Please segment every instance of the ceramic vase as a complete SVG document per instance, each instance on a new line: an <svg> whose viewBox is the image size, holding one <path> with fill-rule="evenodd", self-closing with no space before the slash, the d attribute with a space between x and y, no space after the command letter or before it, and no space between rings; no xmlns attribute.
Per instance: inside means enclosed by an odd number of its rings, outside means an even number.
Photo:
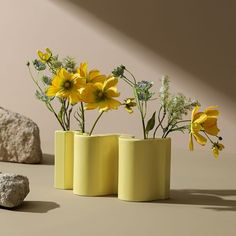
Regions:
<svg viewBox="0 0 236 236"><path fill-rule="evenodd" d="M60 189L72 189L73 187L73 160L74 154L73 156L74 148L74 132L72 131L55 131L55 156L54 177L54 187Z"/></svg>
<svg viewBox="0 0 236 236"><path fill-rule="evenodd" d="M73 193L78 195L87 196L101 196L106 195L117 194L118 188L118 141L119 135L102 135L88 136L79 134L75 134L74 139L74 172Z"/></svg>
<svg viewBox="0 0 236 236"><path fill-rule="evenodd" d="M118 194L118 198L122 200L131 201L150 201L169 198L170 186L170 177L171 155L171 138L159 139L142 139L129 138L119 137L119 169Z"/></svg>

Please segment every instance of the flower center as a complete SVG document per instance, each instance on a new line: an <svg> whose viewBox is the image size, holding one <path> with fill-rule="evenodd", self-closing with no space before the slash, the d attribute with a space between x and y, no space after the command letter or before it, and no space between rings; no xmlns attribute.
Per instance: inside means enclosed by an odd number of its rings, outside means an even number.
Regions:
<svg viewBox="0 0 236 236"><path fill-rule="evenodd" d="M66 82L65 80L64 86L63 84L64 89L69 90L72 86L72 85L71 81L67 80Z"/></svg>
<svg viewBox="0 0 236 236"><path fill-rule="evenodd" d="M97 96L100 98L104 97L103 96L103 94L100 90L100 92L98 92Z"/></svg>

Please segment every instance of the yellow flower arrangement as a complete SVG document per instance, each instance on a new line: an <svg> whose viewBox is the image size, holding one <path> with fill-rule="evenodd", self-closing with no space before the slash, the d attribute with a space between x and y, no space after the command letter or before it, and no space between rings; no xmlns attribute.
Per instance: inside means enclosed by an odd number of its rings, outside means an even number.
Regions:
<svg viewBox="0 0 236 236"><path fill-rule="evenodd" d="M155 93L151 91L154 82L143 80L138 82L135 77L123 64L113 70L113 75L123 80L128 86L132 88L134 98L130 99L126 99L124 103L122 104L129 113L133 113L132 107L137 104L137 108L140 114L143 133L143 138L148 140L151 131L153 131L152 139L156 138L157 131L161 130L162 132L161 138L166 138L171 132L180 131L182 132L189 131L190 135L189 144L189 149L194 150L193 139L195 139L197 143L203 146L207 143L208 139L212 144L212 150L215 157L218 157L220 151L224 150L224 145L218 142L223 139L219 136L218 137L219 130L217 126L217 120L220 112L217 110L217 106L208 106L203 112L199 112L200 106L199 102L194 99L188 98L179 93L176 95L169 92L169 77L164 75L161 79L161 85L158 96L159 97L160 105L159 110L154 111L149 119L146 121L148 103L153 100L157 99L153 97ZM182 118L192 111L191 120ZM212 137L217 138L217 141L213 141Z"/></svg>
<svg viewBox="0 0 236 236"><path fill-rule="evenodd" d="M99 113L89 133L91 135L97 123L104 112L111 110L118 109L122 104L128 113L133 113L133 109L136 105L140 114L144 140L150 138L150 134L153 130L152 138L156 138L157 132L162 131L161 138L166 138L171 132L178 131L184 132L188 130L190 135L189 146L190 151L194 149L193 139L199 144L203 146L209 141L211 142L213 155L217 158L220 151L224 150L224 145L218 141L223 139L218 135L220 131L216 124L219 116L219 112L216 105L208 107L203 111L199 111L200 105L198 101L186 97L182 94L173 95L169 91L169 81L168 76L163 76L161 80L161 87L157 98L154 97L155 93L151 91L153 86L153 82L144 80L138 82L135 77L126 67L122 65L113 70L112 75L106 76L96 69L88 70L88 64L84 62L77 67L74 59L67 57L61 60L47 47L45 52L38 50L38 58L31 62L41 79L36 79L31 71L31 63L27 63L31 77L37 88L36 93L36 97L40 100L45 103L46 107L53 113L63 130L70 130L71 116L75 107L78 109L74 114L74 118L78 121L79 129L82 133L86 133L85 120L85 110L91 110L98 109ZM125 99L123 103L117 100L120 95L117 89L118 78L123 79L132 89L134 97ZM159 110L154 111L150 118L147 121L148 109L148 102L157 99L159 96L160 106ZM61 109L57 110L54 106L54 101L59 101ZM192 111L190 121L182 118ZM215 142L212 137L217 139Z"/></svg>
<svg viewBox="0 0 236 236"><path fill-rule="evenodd" d="M104 112L113 109L117 109L121 104L118 100L114 99L120 96L116 87L118 81L116 77L102 75L99 70L95 69L88 71L88 63L80 63L78 69L74 60L69 57L59 60L59 57L54 55L50 49L46 48L45 53L39 50L37 52L39 59L35 59L32 64L39 73L46 73L41 76L41 81L35 78L30 68L30 63L27 64L31 77L36 85L37 87L36 95L39 100L43 101L48 109L53 113L63 129L64 130L70 130L71 116L74 108L78 103L78 108L73 117L78 121L80 132L85 133L85 110L89 110L99 108L100 113L89 133L91 135L99 119ZM53 104L53 100L60 101L61 107L57 112L53 105ZM50 76L46 75L50 72Z"/></svg>

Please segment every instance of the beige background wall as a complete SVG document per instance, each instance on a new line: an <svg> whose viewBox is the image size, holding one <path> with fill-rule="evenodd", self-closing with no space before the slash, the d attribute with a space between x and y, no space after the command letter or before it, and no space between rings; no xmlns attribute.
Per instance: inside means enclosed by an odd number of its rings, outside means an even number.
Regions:
<svg viewBox="0 0 236 236"><path fill-rule="evenodd" d="M153 80L156 84L156 90L159 86L159 79L162 74L167 74L171 77L173 91L182 92L189 96L198 98L203 106L216 104L220 106L221 114L221 120L220 125L226 146L226 152L236 152L235 98L236 74L236 33L235 29L236 15L236 2L232 0L214 1L181 0L177 1L155 0L138 1L132 0L104 0L96 1L88 0L84 1L76 0L43 0L39 1L25 0L9 0L1 2L0 26L1 78L0 106L19 112L33 119L40 126L43 151L47 153L53 153L53 131L59 128L54 118L39 101L34 98L34 86L30 79L25 65L27 61L35 57L36 50L48 47L63 56L68 55L75 57L79 61L88 61L91 68L97 67L104 73L110 73L114 66L124 63L140 79ZM116 111L107 113L96 130L97 133L114 132L131 133L140 136L141 130L138 121L138 113L130 116L125 111ZM186 148L188 135L177 135L172 144L176 147ZM120 83L120 89L124 97L130 93L123 92L124 84ZM95 113L91 112L88 116L89 123L94 119ZM152 104L151 111L155 108L156 104Z"/></svg>

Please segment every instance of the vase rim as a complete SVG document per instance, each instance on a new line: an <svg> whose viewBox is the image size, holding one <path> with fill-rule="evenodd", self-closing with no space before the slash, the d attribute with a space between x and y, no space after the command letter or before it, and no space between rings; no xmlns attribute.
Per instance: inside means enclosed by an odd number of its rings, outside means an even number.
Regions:
<svg viewBox="0 0 236 236"><path fill-rule="evenodd" d="M164 138L153 138L143 139L132 137L121 137L123 136L119 137L120 140L130 142L153 142L162 141L162 142L170 140L171 142L171 138L170 137Z"/></svg>

